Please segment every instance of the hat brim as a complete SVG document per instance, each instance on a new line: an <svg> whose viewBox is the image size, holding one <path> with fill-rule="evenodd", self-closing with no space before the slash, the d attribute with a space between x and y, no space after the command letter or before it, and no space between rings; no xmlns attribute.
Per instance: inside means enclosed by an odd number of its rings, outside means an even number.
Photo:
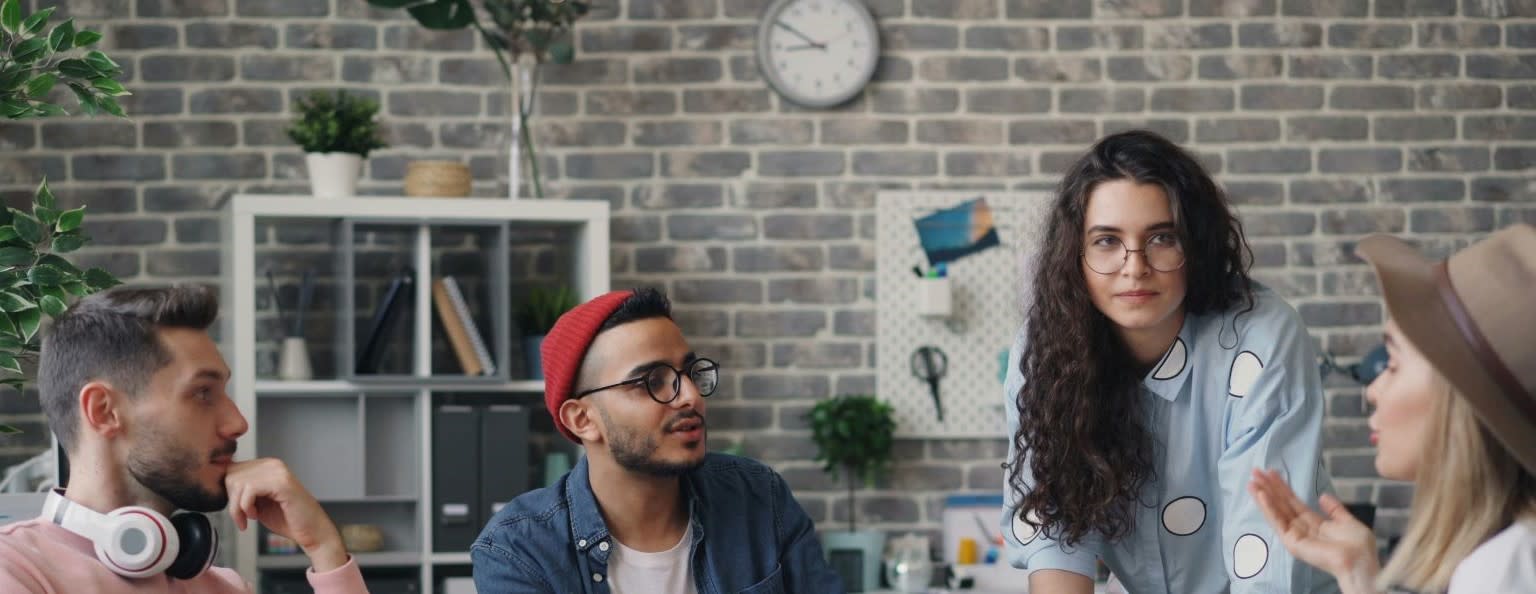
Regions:
<svg viewBox="0 0 1536 594"><path fill-rule="evenodd" d="M1441 296L1435 275L1437 263L1424 258L1415 248L1398 238L1384 235L1374 235L1361 241L1357 247L1357 254L1375 268L1388 313L1406 338L1472 407L1482 423L1529 472L1536 473L1536 434L1527 427L1520 412L1502 394L1501 388L1486 371L1454 321Z"/></svg>

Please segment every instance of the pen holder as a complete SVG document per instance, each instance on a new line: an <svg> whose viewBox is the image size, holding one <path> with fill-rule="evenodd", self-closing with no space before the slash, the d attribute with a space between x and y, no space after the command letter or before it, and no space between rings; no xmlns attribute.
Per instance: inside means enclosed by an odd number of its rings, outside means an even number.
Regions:
<svg viewBox="0 0 1536 594"><path fill-rule="evenodd" d="M952 315L953 289L950 277L925 277L919 279L918 300L918 313L923 316L930 317L948 317Z"/></svg>
<svg viewBox="0 0 1536 594"><path fill-rule="evenodd" d="M278 370L280 379L288 381L302 381L312 379L313 374L306 343L303 337L287 337L283 340L280 352Z"/></svg>

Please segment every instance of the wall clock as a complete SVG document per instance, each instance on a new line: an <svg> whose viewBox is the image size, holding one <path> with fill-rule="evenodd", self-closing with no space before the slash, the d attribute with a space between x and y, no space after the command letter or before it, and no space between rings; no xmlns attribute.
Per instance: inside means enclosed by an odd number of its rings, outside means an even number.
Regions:
<svg viewBox="0 0 1536 594"><path fill-rule="evenodd" d="M757 53L761 72L774 90L787 99L803 107L820 108L836 106L856 96L873 77L880 51L878 29L863 0L775 0L765 12L758 30Z"/></svg>

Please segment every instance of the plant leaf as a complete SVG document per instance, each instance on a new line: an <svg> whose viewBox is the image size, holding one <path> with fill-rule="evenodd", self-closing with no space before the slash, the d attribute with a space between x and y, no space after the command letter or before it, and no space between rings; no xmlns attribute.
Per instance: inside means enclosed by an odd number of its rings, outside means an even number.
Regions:
<svg viewBox="0 0 1536 594"><path fill-rule="evenodd" d="M125 113L118 102L111 97L103 97L98 98L97 102L101 109L112 115L119 117L126 117Z"/></svg>
<svg viewBox="0 0 1536 594"><path fill-rule="evenodd" d="M44 295L38 303L43 312L47 314L50 318L55 318L63 314L67 307L64 301L52 295Z"/></svg>
<svg viewBox="0 0 1536 594"><path fill-rule="evenodd" d="M6 313L0 312L0 349L12 350L20 348L22 346L20 342L16 337L17 332L16 327L10 315Z"/></svg>
<svg viewBox="0 0 1536 594"><path fill-rule="evenodd" d="M63 233L69 232L79 228L82 224L86 207L82 206L78 208L65 211L60 214L57 225L57 231Z"/></svg>
<svg viewBox="0 0 1536 594"><path fill-rule="evenodd" d="M46 287L58 285L65 280L63 272L57 268L45 265L39 265L31 268L27 271L27 278L34 285L40 287Z"/></svg>
<svg viewBox="0 0 1536 594"><path fill-rule="evenodd" d="M39 10L26 18L19 27L21 35L28 35L35 34L46 26L46 22L56 10L55 6Z"/></svg>
<svg viewBox="0 0 1536 594"><path fill-rule="evenodd" d="M0 311L11 313L26 311L35 308L36 304L16 293L11 291L0 291Z"/></svg>
<svg viewBox="0 0 1536 594"><path fill-rule="evenodd" d="M75 41L77 35L73 19L70 19L53 29L49 36L49 45L54 52L59 52L66 51L74 47Z"/></svg>
<svg viewBox="0 0 1536 594"><path fill-rule="evenodd" d="M109 78L101 77L93 80L92 85L97 89L109 95L116 96L127 94L127 92L123 85L117 81Z"/></svg>
<svg viewBox="0 0 1536 594"><path fill-rule="evenodd" d="M63 287L68 294L78 297L83 297L91 294L91 289L83 282L76 281L72 282L64 283Z"/></svg>
<svg viewBox="0 0 1536 594"><path fill-rule="evenodd" d="M46 39L40 38L34 38L22 42L16 46L12 51L12 57L16 63L23 64L30 64L44 57L48 50L48 43Z"/></svg>
<svg viewBox="0 0 1536 594"><path fill-rule="evenodd" d="M475 20L474 10L467 0L434 0L430 2L411 6L406 10L423 26L430 29L446 30L460 29L471 25Z"/></svg>
<svg viewBox="0 0 1536 594"><path fill-rule="evenodd" d="M35 254L31 249L20 247L5 247L0 249L0 266L9 266L30 265L35 259Z"/></svg>
<svg viewBox="0 0 1536 594"><path fill-rule="evenodd" d="M55 196L51 191L47 184L47 180L45 176L34 193L34 201L38 204L48 208L56 208L56 200Z"/></svg>
<svg viewBox="0 0 1536 594"><path fill-rule="evenodd" d="M88 242L88 238L80 235L60 235L55 237L51 245L53 251L60 254L73 252L84 246Z"/></svg>
<svg viewBox="0 0 1536 594"><path fill-rule="evenodd" d="M41 243L44 237L44 230L39 221L28 214L12 208L8 210L13 216L12 224L18 233L19 238L31 245Z"/></svg>
<svg viewBox="0 0 1536 594"><path fill-rule="evenodd" d="M55 209L49 208L40 204L34 205L33 213L44 227L49 228L53 227L56 223L60 215Z"/></svg>
<svg viewBox="0 0 1536 594"><path fill-rule="evenodd" d="M57 75L51 72L46 72L35 77L26 83L26 94L31 97L36 98L41 98L51 91L57 80Z"/></svg>
<svg viewBox="0 0 1536 594"><path fill-rule="evenodd" d="M14 227L9 225L0 226L0 243L12 240L18 237Z"/></svg>
<svg viewBox="0 0 1536 594"><path fill-rule="evenodd" d="M367 0L370 5L382 8L403 8L409 5L421 2L421 0Z"/></svg>
<svg viewBox="0 0 1536 594"><path fill-rule="evenodd" d="M19 32L19 27L22 21L20 4L18 0L4 0L3 4L0 4L0 26L5 30L14 34Z"/></svg>
<svg viewBox="0 0 1536 594"><path fill-rule="evenodd" d="M101 76L114 76L121 73L121 67L105 54L96 50L91 50L85 56L85 62L89 65Z"/></svg>
<svg viewBox="0 0 1536 594"><path fill-rule="evenodd" d="M79 32L75 35L74 44L77 47L87 47L93 45L101 39L102 35L96 31L84 30Z"/></svg>
<svg viewBox="0 0 1536 594"><path fill-rule="evenodd" d="M100 268L93 268L86 271L82 278L85 283L94 289L100 291L122 284L115 277L106 271Z"/></svg>
<svg viewBox="0 0 1536 594"><path fill-rule="evenodd" d="M4 371L16 374L21 374L22 370L20 365L16 358L11 353L0 352L0 371Z"/></svg>
<svg viewBox="0 0 1536 594"><path fill-rule="evenodd" d="M32 308L17 314L16 319L19 330L25 343L31 343L36 335L40 325L42 312L36 308Z"/></svg>
<svg viewBox="0 0 1536 594"><path fill-rule="evenodd" d="M74 78L89 79L96 76L95 70L87 63L83 60L76 58L71 58L60 61L57 65L58 71L66 76Z"/></svg>

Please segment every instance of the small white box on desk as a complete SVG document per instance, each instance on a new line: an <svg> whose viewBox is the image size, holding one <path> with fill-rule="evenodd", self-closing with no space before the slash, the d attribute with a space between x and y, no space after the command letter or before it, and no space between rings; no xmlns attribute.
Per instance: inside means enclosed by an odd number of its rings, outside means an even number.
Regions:
<svg viewBox="0 0 1536 594"><path fill-rule="evenodd" d="M953 284L948 276L941 277L923 277L918 280L919 285L918 314L929 317L950 317L953 312Z"/></svg>

